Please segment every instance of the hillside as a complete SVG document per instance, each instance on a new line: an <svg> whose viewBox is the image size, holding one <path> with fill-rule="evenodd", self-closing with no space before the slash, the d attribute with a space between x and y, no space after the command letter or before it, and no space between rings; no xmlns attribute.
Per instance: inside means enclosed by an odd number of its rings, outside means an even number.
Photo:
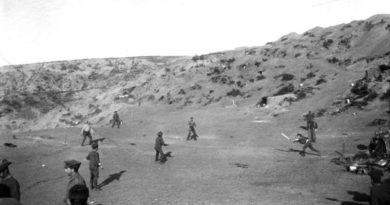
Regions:
<svg viewBox="0 0 390 205"><path fill-rule="evenodd" d="M0 71L0 129L4 132L43 129L74 126L86 120L102 125L108 124L114 110L124 113L137 107L164 106L174 109L188 109L210 107L222 107L231 106L233 101L240 106L259 111L265 116L274 117L289 110L290 105L302 106L315 111L321 115L337 115L348 109L376 108L382 110L386 108L389 97L390 37L390 15L377 15L365 20L357 21L326 28L314 28L302 34L291 33L263 46L239 49L190 57L183 56L161 57L140 57L97 59L87 59L57 62L49 62L25 65L3 66ZM365 76L366 70L370 79L366 93L355 92L351 85ZM258 106L262 97L268 97L270 105L264 109ZM352 104L345 104L347 98L354 99Z"/></svg>

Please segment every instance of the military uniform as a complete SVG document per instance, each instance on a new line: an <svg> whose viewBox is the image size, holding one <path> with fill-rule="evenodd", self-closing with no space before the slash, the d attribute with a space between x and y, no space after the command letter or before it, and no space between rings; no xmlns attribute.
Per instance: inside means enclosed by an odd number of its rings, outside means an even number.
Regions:
<svg viewBox="0 0 390 205"><path fill-rule="evenodd" d="M113 120L112 129L115 125L116 124L117 124L117 128L120 128L120 119L118 114L117 111L115 111L113 116Z"/></svg>
<svg viewBox="0 0 390 205"><path fill-rule="evenodd" d="M17 199L15 200L20 201L20 186L17 180L10 174L9 173L8 166L11 164L13 164L6 159L3 159L0 165L0 172L5 172L6 170L8 174L2 178L0 178L0 183L3 184L4 184L9 187L10 191L11 197Z"/></svg>
<svg viewBox="0 0 390 205"><path fill-rule="evenodd" d="M86 186L85 180L84 179L77 171L81 164L81 162L74 160L68 160L70 161L65 161L65 169L68 168L75 169L75 171L70 174L69 177L69 181L66 188L66 193L64 201L67 205L68 204L69 192L72 187L76 185L82 185Z"/></svg>
<svg viewBox="0 0 390 205"><path fill-rule="evenodd" d="M191 140L192 139L197 140L197 134L195 130L196 124L193 120L193 119L192 117L188 123L189 127L189 132L187 138L187 140Z"/></svg>
<svg viewBox="0 0 390 205"><path fill-rule="evenodd" d="M160 132L156 135L158 135L155 141L155 145L154 147L156 152L155 161L158 161L159 159L159 154L161 158L164 156L164 153L162 149L162 146L167 146L167 143L166 145L162 137L162 134L163 136L162 132Z"/></svg>
<svg viewBox="0 0 390 205"><path fill-rule="evenodd" d="M90 177L90 183L91 189L98 189L98 182L99 172L100 162L99 153L94 149L97 149L97 144L93 144L92 147L94 150L90 152L86 158L88 161L89 159L89 167L91 176Z"/></svg>

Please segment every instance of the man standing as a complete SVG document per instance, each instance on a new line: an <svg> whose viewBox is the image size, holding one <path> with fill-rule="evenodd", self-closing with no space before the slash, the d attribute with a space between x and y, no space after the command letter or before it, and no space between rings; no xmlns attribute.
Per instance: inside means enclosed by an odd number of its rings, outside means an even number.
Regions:
<svg viewBox="0 0 390 205"><path fill-rule="evenodd" d="M64 167L65 171L69 177L69 181L66 190L66 195L64 199L64 203L66 204L70 204L68 200L69 198L69 192L72 187L76 185L82 185L86 186L85 180L84 179L78 172L81 162L80 162L76 160L67 160L69 161L65 161L65 165Z"/></svg>
<svg viewBox="0 0 390 205"><path fill-rule="evenodd" d="M167 146L164 141L162 137L163 134L160 130L157 134L157 137L155 141L155 147L154 147L156 152L155 161L159 161L162 157L163 159L164 153L162 149L162 146ZM160 159L159 157L160 154Z"/></svg>
<svg viewBox="0 0 390 205"><path fill-rule="evenodd" d="M314 148L312 144L313 142L310 138L306 137L299 133L297 135L298 138L292 141L295 143L295 142L299 142L299 143L304 145L302 149L301 155L302 154L304 156L306 152L306 148L308 148L312 150L313 151L318 152L316 153L320 154L320 151Z"/></svg>
<svg viewBox="0 0 390 205"><path fill-rule="evenodd" d="M100 190L100 189L98 186L99 168L100 167L102 167L100 161L98 150L98 142L91 144L92 150L85 159L89 160L89 167L91 176L90 177L90 184L92 191L93 189Z"/></svg>
<svg viewBox="0 0 390 205"><path fill-rule="evenodd" d="M89 138L89 144L91 144L92 140L92 134L93 130L90 125L89 121L86 121L81 131L82 137L83 135L83 140L81 146L84 146L84 143L87 137Z"/></svg>
<svg viewBox="0 0 390 205"><path fill-rule="evenodd" d="M12 163L7 160L8 159L4 159L1 161L0 168L0 184L4 184L9 187L10 191L11 197L17 199L15 200L20 201L20 186L18 182L10 173L8 166Z"/></svg>
<svg viewBox="0 0 390 205"><path fill-rule="evenodd" d="M314 112L313 114L310 110L309 112L306 116L307 124L308 136L312 142L315 142L316 140L316 131L318 127L317 123L314 120Z"/></svg>
<svg viewBox="0 0 390 205"><path fill-rule="evenodd" d="M120 128L120 125L121 121L117 112L118 111L115 111L113 117L112 121L113 119L112 129L115 125L116 124L117 124L117 128Z"/></svg>
<svg viewBox="0 0 390 205"><path fill-rule="evenodd" d="M190 121L188 122L189 128L189 132L187 138L187 140L191 140L192 139L197 140L198 135L197 135L195 130L196 124L193 119L193 117L190 117Z"/></svg>

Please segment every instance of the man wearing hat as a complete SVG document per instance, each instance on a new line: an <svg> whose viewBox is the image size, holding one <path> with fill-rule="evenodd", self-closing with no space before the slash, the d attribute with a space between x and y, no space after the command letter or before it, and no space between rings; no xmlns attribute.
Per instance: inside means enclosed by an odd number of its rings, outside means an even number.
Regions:
<svg viewBox="0 0 390 205"><path fill-rule="evenodd" d="M76 160L67 160L69 161L65 161L65 165L64 167L65 171L69 177L69 180L66 191L66 196L64 200L65 205L66 204L70 204L68 200L69 196L69 192L72 187L76 185L86 185L84 178L78 173L79 168L81 164L82 163Z"/></svg>
<svg viewBox="0 0 390 205"><path fill-rule="evenodd" d="M3 159L1 162L0 167L0 183L3 184L7 185L10 189L11 197L17 199L15 200L20 201L20 186L18 182L10 173L8 166L13 163L10 163L7 159Z"/></svg>
<svg viewBox="0 0 390 205"><path fill-rule="evenodd" d="M92 191L93 189L100 190L100 189L98 186L99 168L101 165L99 155L98 151L97 153L98 147L98 143L96 142L91 145L92 149L92 150L85 159L89 160L90 178L90 184Z"/></svg>
<svg viewBox="0 0 390 205"><path fill-rule="evenodd" d="M160 130L157 134L157 137L155 141L155 147L154 147L156 152L155 161L159 161L159 154L161 158L165 155L164 154L162 149L162 146L167 146L164 141L162 137L163 134Z"/></svg>

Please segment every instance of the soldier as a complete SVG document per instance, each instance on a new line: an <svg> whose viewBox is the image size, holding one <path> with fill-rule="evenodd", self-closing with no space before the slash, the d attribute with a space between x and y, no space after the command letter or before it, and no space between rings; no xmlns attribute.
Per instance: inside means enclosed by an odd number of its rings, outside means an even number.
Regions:
<svg viewBox="0 0 390 205"><path fill-rule="evenodd" d="M84 179L78 172L78 170L81 164L82 163L76 160L67 160L69 161L65 161L65 165L64 167L65 171L69 177L69 181L66 190L66 196L64 199L64 203L66 204L70 204L68 200L69 198L69 192L72 187L76 185L82 185L86 186L85 180Z"/></svg>
<svg viewBox="0 0 390 205"><path fill-rule="evenodd" d="M164 141L162 137L163 134L160 130L157 134L157 137L155 141L155 147L154 147L156 152L155 161L159 161L160 159L160 158L163 158L164 154L163 149L162 151L162 146L168 146ZM160 156L160 157L159 159L159 154Z"/></svg>
<svg viewBox="0 0 390 205"><path fill-rule="evenodd" d="M309 128L309 123L312 121L314 121L314 115L309 109L309 111L305 116L307 124L307 128Z"/></svg>
<svg viewBox="0 0 390 205"><path fill-rule="evenodd" d="M121 121L117 112L118 111L115 111L113 117L112 122L113 120L112 129L115 125L116 124L117 124L117 128L120 128L120 125Z"/></svg>
<svg viewBox="0 0 390 205"><path fill-rule="evenodd" d="M292 141L295 143L295 142L299 142L299 143L304 145L302 149L301 155L302 154L304 156L306 152L306 148L312 149L310 150L317 152L320 156L320 151L314 148L312 144L313 143L310 138L306 137L299 133L297 135L298 138Z"/></svg>
<svg viewBox="0 0 390 205"><path fill-rule="evenodd" d="M316 140L316 131L318 127L317 123L314 120L314 112L313 114L310 110L306 116L307 124L308 136L312 142L315 142Z"/></svg>
<svg viewBox="0 0 390 205"><path fill-rule="evenodd" d="M98 186L99 168L99 167L102 168L102 164L101 166L98 150L98 142L91 144L92 150L85 159L89 160L89 167L91 176L90 177L90 185L92 190L97 189L95 190L100 190L100 188Z"/></svg>
<svg viewBox="0 0 390 205"><path fill-rule="evenodd" d="M71 205L88 205L89 190L88 189L86 186L77 184L79 185L77 185L73 186L69 191L69 200Z"/></svg>
<svg viewBox="0 0 390 205"><path fill-rule="evenodd" d="M89 138L89 144L91 144L92 140L92 133L94 132L90 125L89 121L86 121L81 131L82 137L83 135L83 140L81 146L84 146L84 143L87 137Z"/></svg>
<svg viewBox="0 0 390 205"><path fill-rule="evenodd" d="M192 139L197 140L198 135L197 135L195 130L196 124L193 120L193 117L190 117L190 121L188 122L189 128L189 132L187 138L187 140L191 140Z"/></svg>
<svg viewBox="0 0 390 205"><path fill-rule="evenodd" d="M11 197L17 199L15 200L20 201L20 186L18 182L10 173L8 166L12 163L7 160L8 159L4 159L1 161L0 168L0 184L4 184L9 187L10 191Z"/></svg>

